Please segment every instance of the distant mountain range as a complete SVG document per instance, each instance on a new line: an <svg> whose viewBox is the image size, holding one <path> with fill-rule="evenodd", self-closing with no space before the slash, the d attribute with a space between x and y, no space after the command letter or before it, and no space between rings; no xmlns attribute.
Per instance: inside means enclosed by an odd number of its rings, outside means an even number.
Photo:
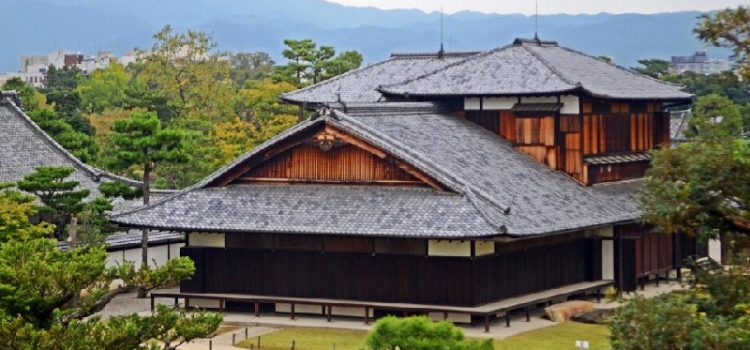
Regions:
<svg viewBox="0 0 750 350"><path fill-rule="evenodd" d="M148 48L152 43L151 35L168 23L179 30L190 28L203 30L212 34L224 51L266 51L281 62L282 40L286 38L312 38L318 43L335 46L339 50L357 50L363 53L367 62L379 61L393 52L438 51L440 39L440 14L409 10L383 10L372 8L348 7L319 0L5 0L3 8L6 13L0 22L0 72L18 70L20 55L44 54L57 49L94 53L100 49L120 54L135 47ZM641 58L668 58L672 55L687 55L704 48L692 32L700 12L675 12L656 14L543 15L539 17L539 34L542 39L557 40L563 45L592 54L612 56L619 65L632 66ZM447 50L485 50L509 44L515 37L533 37L534 18L522 15L507 15L461 12L445 16L445 44ZM729 53L725 50L709 49L709 54L715 57L726 57Z"/></svg>

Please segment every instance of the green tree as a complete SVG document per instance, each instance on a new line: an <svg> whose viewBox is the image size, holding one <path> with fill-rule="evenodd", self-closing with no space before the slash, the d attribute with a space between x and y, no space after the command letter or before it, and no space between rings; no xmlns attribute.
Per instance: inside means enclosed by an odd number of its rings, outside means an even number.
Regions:
<svg viewBox="0 0 750 350"><path fill-rule="evenodd" d="M101 113L107 109L120 108L125 107L127 100L126 91L130 82L131 77L125 67L115 61L105 68L94 71L89 77L81 78L76 89L77 92L80 97L80 104L87 113Z"/></svg>
<svg viewBox="0 0 750 350"><path fill-rule="evenodd" d="M700 39L711 44L718 47L730 48L734 54L734 58L742 70L746 78L750 78L750 25L750 9L744 6L740 6L735 9L730 8L712 13L708 13L701 16L701 21L694 31Z"/></svg>
<svg viewBox="0 0 750 350"><path fill-rule="evenodd" d="M243 86L248 81L265 79L271 72L275 63L269 54L262 52L257 52L245 53L242 52L231 55L231 77L237 86Z"/></svg>
<svg viewBox="0 0 750 350"><path fill-rule="evenodd" d="M273 75L274 80L289 82L298 86L302 86L310 83L314 84L357 68L362 64L363 58L361 54L355 51L347 51L337 56L335 49L331 46L318 46L313 40L309 39L298 40L287 39L283 41L287 48L281 54L288 59L287 65L277 67Z"/></svg>
<svg viewBox="0 0 750 350"><path fill-rule="evenodd" d="M468 339L464 336L463 331L448 321L434 322L423 316L417 317L399 318L390 316L379 319L367 337L366 341L367 349L372 350L394 350L398 349L409 350L488 350L495 349L490 339L480 341Z"/></svg>
<svg viewBox="0 0 750 350"><path fill-rule="evenodd" d="M89 246L74 246L62 251L53 240L42 238L52 233L54 227L48 223L33 224L28 218L37 212L31 198L4 185L0 193L0 348L24 350L45 349L74 350L80 349L123 350L139 349L151 339L166 341L163 349L174 349L176 343L214 334L222 319L220 315L203 313L188 315L160 304L154 315L143 317L136 315L110 317L106 319L92 315L101 310L116 296L131 291L135 286L127 283L147 282L151 288L159 288L191 275L195 270L190 260L184 257L158 268L134 272L131 265L126 268L106 268L106 253L103 247ZM115 278L122 278L127 282L113 289L109 286Z"/></svg>
<svg viewBox="0 0 750 350"><path fill-rule="evenodd" d="M686 72L682 74L674 76L668 76L664 79L685 87L684 91L700 96L704 96L712 94L722 95L727 97L737 104L745 104L750 103L750 86L747 81L740 80L737 75L730 71L720 73L705 75L692 72Z"/></svg>
<svg viewBox="0 0 750 350"><path fill-rule="evenodd" d="M46 90L76 90L81 73L80 69L75 66L66 66L62 68L58 68L52 65L49 65L47 73L47 81Z"/></svg>
<svg viewBox="0 0 750 350"><path fill-rule="evenodd" d="M143 69L138 75L138 79L149 89L164 100L172 115L184 119L201 119L215 122L234 118L233 109L234 89L230 76L230 67L226 55L215 50L217 45L209 35L203 32L189 30L185 33L174 33L171 26L167 26L153 36L156 42L146 56Z"/></svg>
<svg viewBox="0 0 750 350"><path fill-rule="evenodd" d="M57 89L49 90L46 94L46 99L53 107L57 118L61 119L70 125L75 131L86 134L90 136L94 136L94 130L89 122L81 113L81 106L80 97L75 90Z"/></svg>
<svg viewBox="0 0 750 350"><path fill-rule="evenodd" d="M98 145L93 137L87 134L77 131L69 124L65 120L58 118L54 111L47 109L37 109L29 113L29 117L42 129L51 137L80 160L88 163L95 160L99 149Z"/></svg>
<svg viewBox="0 0 750 350"><path fill-rule="evenodd" d="M712 94L698 98L694 108L694 112L689 120L689 129L691 136L699 135L706 138L737 137L742 136L743 132L743 120L740 108L726 97Z"/></svg>
<svg viewBox="0 0 750 350"><path fill-rule="evenodd" d="M291 39L285 39L284 43L286 46L282 53L283 57L289 60L288 65L279 68L280 76L284 77L283 80L295 83L298 86L302 86L304 78L310 66L317 46L312 39L295 40Z"/></svg>
<svg viewBox="0 0 750 350"><path fill-rule="evenodd" d="M34 197L9 190L14 186L11 184L4 184L0 183L0 242L6 242L15 239L27 240L51 236L53 232L54 226L46 222L32 223L30 218L40 212L34 202Z"/></svg>
<svg viewBox="0 0 750 350"><path fill-rule="evenodd" d="M649 76L658 79L660 79L668 74L668 70L671 64L669 61L658 59L642 59L637 62L643 67L633 67L632 69L641 74Z"/></svg>
<svg viewBox="0 0 750 350"><path fill-rule="evenodd" d="M23 105L22 108L28 112L37 110L47 108L45 96L37 91L34 87L26 83L18 77L14 77L5 82L0 89L6 91L13 90L18 93Z"/></svg>
<svg viewBox="0 0 750 350"><path fill-rule="evenodd" d="M35 195L44 204L40 208L40 212L43 216L44 220L54 224L57 228L55 233L58 239L63 239L64 237L66 223L70 222L71 218L82 211L85 207L84 199L89 196L90 191L86 189L78 189L79 183L73 180L69 180L75 171L72 167L58 166L52 166L48 167L39 167L33 172L25 176L22 180L17 183L17 187L21 190Z"/></svg>
<svg viewBox="0 0 750 350"><path fill-rule="evenodd" d="M112 127L113 156L110 162L112 168L118 170L126 170L136 166L141 170L143 204L148 206L150 199L150 185L153 172L158 164L173 162L186 162L191 158L186 154L184 142L186 135L185 131L174 129L162 128L162 124L155 113L140 112L132 114L130 118L116 121ZM143 230L142 241L142 268L148 265L148 230ZM145 289L139 289L139 295L145 298Z"/></svg>

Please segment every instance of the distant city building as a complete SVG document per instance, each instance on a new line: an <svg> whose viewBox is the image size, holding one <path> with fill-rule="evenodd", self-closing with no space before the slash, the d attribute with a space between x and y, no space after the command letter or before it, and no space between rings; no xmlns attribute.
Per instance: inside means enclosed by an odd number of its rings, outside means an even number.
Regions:
<svg viewBox="0 0 750 350"><path fill-rule="evenodd" d="M100 51L95 55L87 56L81 53L74 53L64 50L58 50L45 55L31 55L21 56L20 61L20 66L18 72L0 73L0 85L13 78L19 78L25 82L38 88L42 88L46 86L46 75L50 66L60 68L69 67L67 68L77 67L84 75L91 74L94 70L105 68L113 62L120 62L124 65L135 62L139 59L143 57L143 54L134 52L127 52L121 59L109 51Z"/></svg>
<svg viewBox="0 0 750 350"><path fill-rule="evenodd" d="M671 56L671 65L669 69L669 74L681 74L689 71L699 74L715 74L730 70L731 68L729 61L721 59L710 59L708 55L705 51L699 51L690 56Z"/></svg>
<svg viewBox="0 0 750 350"><path fill-rule="evenodd" d="M4 84L9 80L15 78L19 78L25 82L37 88L43 88L46 84L46 72L38 71L36 72L4 73L0 73L0 87Z"/></svg>

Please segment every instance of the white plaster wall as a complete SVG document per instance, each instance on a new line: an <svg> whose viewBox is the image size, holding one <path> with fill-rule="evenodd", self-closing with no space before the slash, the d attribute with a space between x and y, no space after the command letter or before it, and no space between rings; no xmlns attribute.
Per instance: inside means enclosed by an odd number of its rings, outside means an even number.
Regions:
<svg viewBox="0 0 750 350"><path fill-rule="evenodd" d="M223 233L199 233L193 232L188 234L189 245L196 247L202 247L225 248L225 237Z"/></svg>
<svg viewBox="0 0 750 350"><path fill-rule="evenodd" d="M508 97L491 97L487 98L484 98L482 108L485 110L509 110L518 102L518 98Z"/></svg>
<svg viewBox="0 0 750 350"><path fill-rule="evenodd" d="M721 241L718 239L709 239L708 244L708 250L709 258L716 261L720 263L722 263Z"/></svg>
<svg viewBox="0 0 750 350"><path fill-rule="evenodd" d="M447 313L447 320L454 323L462 323L467 324L471 323L471 316L466 314L454 313ZM430 312L429 317L434 321L441 321L445 320L443 312Z"/></svg>
<svg viewBox="0 0 750 350"><path fill-rule="evenodd" d="M471 97L469 98L465 98L464 110L480 110L481 105L480 98L475 98Z"/></svg>
<svg viewBox="0 0 750 350"><path fill-rule="evenodd" d="M572 95L562 95L560 101L564 104L560 112L562 114L580 114L580 104L578 96Z"/></svg>
<svg viewBox="0 0 750 350"><path fill-rule="evenodd" d="M475 243L475 252L476 256L481 256L494 254L495 250L495 245L493 241L478 241L476 242Z"/></svg>
<svg viewBox="0 0 750 350"><path fill-rule="evenodd" d="M607 280L614 280L614 240L601 240L601 249L602 259L601 263L602 279Z"/></svg>
<svg viewBox="0 0 750 350"><path fill-rule="evenodd" d="M461 241L433 240L429 240L428 245L428 256L444 256L467 257L471 257L471 245L469 241Z"/></svg>

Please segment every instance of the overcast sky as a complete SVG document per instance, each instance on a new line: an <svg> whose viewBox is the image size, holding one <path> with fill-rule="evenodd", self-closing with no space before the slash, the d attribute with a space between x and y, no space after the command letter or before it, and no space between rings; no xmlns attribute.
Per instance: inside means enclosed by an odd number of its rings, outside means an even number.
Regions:
<svg viewBox="0 0 750 350"><path fill-rule="evenodd" d="M704 11L750 4L750 0L739 1L735 0L539 0L539 14L546 14L566 13L570 14L607 12L614 13L632 12L641 13L668 12L691 10L699 10ZM528 0L327 0L329 1L352 6L370 6L387 9L417 8L428 12L437 11L443 6L446 13L453 13L465 10L500 13L513 13L534 14L534 0Z"/></svg>

